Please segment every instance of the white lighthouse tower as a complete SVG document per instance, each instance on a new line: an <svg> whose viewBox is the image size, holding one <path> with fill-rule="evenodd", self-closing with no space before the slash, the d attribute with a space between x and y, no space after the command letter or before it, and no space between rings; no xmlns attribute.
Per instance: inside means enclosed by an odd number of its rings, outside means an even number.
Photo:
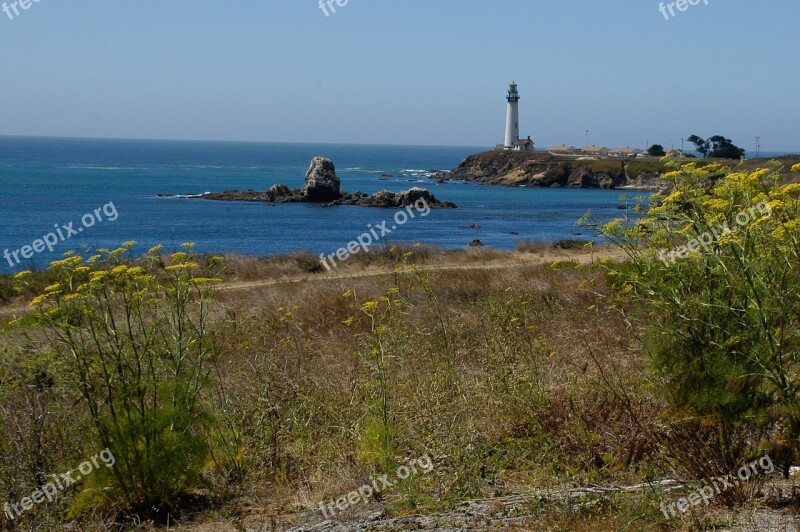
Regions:
<svg viewBox="0 0 800 532"><path fill-rule="evenodd" d="M509 88L507 98L508 103L507 112L505 140L505 150L511 150L517 148L519 139L519 100L520 98L517 84L513 81Z"/></svg>

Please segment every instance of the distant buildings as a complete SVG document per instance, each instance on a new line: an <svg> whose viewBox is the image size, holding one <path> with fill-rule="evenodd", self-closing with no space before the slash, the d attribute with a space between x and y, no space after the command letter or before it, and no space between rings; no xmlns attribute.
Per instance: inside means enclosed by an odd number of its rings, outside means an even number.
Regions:
<svg viewBox="0 0 800 532"><path fill-rule="evenodd" d="M636 157L640 154L643 153L641 149L627 147L625 148L616 148L609 150L609 155L613 157L624 158Z"/></svg>
<svg viewBox="0 0 800 532"><path fill-rule="evenodd" d="M553 154L562 155L571 155L576 154L579 150L573 146L562 145L560 146L552 146L548 148L548 151Z"/></svg>
<svg viewBox="0 0 800 532"><path fill-rule="evenodd" d="M609 149L605 147L599 146L587 146L582 148L581 147L581 152L586 155L595 156L609 156Z"/></svg>
<svg viewBox="0 0 800 532"><path fill-rule="evenodd" d="M557 145L548 147L547 150L550 154L559 156L586 157L607 157L623 159L649 157L647 152L637 148L627 147L622 147L610 149L602 146L593 146L577 147L569 145ZM682 158L686 156L682 150L668 150L667 155L674 158Z"/></svg>
<svg viewBox="0 0 800 532"><path fill-rule="evenodd" d="M550 146L547 151L554 155L588 156L599 157L604 157L609 156L611 150L605 147L599 146L588 146L577 148L570 145L563 145L559 146Z"/></svg>

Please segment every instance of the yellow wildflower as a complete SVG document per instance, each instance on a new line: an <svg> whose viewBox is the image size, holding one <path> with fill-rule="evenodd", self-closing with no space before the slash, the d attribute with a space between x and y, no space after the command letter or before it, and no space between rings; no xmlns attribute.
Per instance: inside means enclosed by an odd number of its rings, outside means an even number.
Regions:
<svg viewBox="0 0 800 532"><path fill-rule="evenodd" d="M751 183L755 183L756 182L761 178L765 176L770 173L770 169L761 169L754 172L748 177L747 181Z"/></svg>
<svg viewBox="0 0 800 532"><path fill-rule="evenodd" d="M767 208L768 211L780 211L784 209L785 205L781 200L773 200L768 203Z"/></svg>
<svg viewBox="0 0 800 532"><path fill-rule="evenodd" d="M361 309L364 313L370 314L374 312L378 309L378 302L376 301L369 301L362 304Z"/></svg>
<svg viewBox="0 0 800 532"><path fill-rule="evenodd" d="M781 192L782 192L788 195L793 195L800 194L800 183L793 183L782 187ZM800 167L800 164L795 166Z"/></svg>
<svg viewBox="0 0 800 532"><path fill-rule="evenodd" d="M730 207L730 202L726 200L718 198L714 198L705 201L704 206L711 210L716 211L724 211Z"/></svg>
<svg viewBox="0 0 800 532"><path fill-rule="evenodd" d="M36 306L40 305L49 299L50 295L51 294L43 294L35 298L30 302L30 306Z"/></svg>
<svg viewBox="0 0 800 532"><path fill-rule="evenodd" d="M50 265L52 269L64 267L73 266L81 263L83 259L79 256L70 256L66 258L61 260L51 262Z"/></svg>
<svg viewBox="0 0 800 532"><path fill-rule="evenodd" d="M222 279L210 278L204 278L198 277L193 279L193 282L197 284L198 285L213 284L220 283Z"/></svg>

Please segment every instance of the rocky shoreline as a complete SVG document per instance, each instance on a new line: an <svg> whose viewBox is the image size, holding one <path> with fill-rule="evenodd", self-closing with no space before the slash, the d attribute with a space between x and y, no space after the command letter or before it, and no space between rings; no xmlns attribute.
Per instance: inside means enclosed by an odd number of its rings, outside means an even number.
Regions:
<svg viewBox="0 0 800 532"><path fill-rule="evenodd" d="M429 190L417 187L401 192L380 191L371 196L360 192L348 193L341 189L341 181L336 172L334 163L327 158L317 157L312 160L302 189L290 189L286 184L276 184L266 191L243 190L232 190L216 193L191 194L181 195L159 194L159 197L175 197L221 201L237 201L260 202L275 204L286 203L313 203L325 206L336 206L345 205L365 207L398 208L414 205L421 200L431 208L446 209L456 208L455 203L439 201Z"/></svg>
<svg viewBox="0 0 800 532"><path fill-rule="evenodd" d="M660 178L665 169L664 164L658 160L588 159L565 158L542 152L533 153L495 150L469 156L456 168L450 171L436 173L430 178L440 182L455 180L474 182L481 184L514 187L584 188L618 189L664 190L669 184Z"/></svg>

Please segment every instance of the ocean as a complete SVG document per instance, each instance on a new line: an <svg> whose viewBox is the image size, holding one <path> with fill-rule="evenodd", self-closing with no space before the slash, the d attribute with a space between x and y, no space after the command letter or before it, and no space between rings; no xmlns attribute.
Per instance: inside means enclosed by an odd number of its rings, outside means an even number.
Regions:
<svg viewBox="0 0 800 532"><path fill-rule="evenodd" d="M438 244L447 249L464 248L478 238L484 245L509 250L520 240L599 239L591 228L577 226L576 221L590 209L599 222L620 216L617 206L640 193L600 190L517 188L491 187L459 182L437 183L426 178L434 170L452 169L470 154L486 149L478 147L438 147L74 139L22 137L0 137L0 254L0 273L11 273L25 269L45 267L69 250L114 248L127 241L138 242L134 250L141 253L158 243L173 251L184 242L195 242L198 252L267 256L292 252L332 253L395 214L393 210L358 207L324 208L307 204L272 205L179 198L159 198L159 194L194 194L232 189L265 190L277 182L300 188L311 158L318 155L333 159L345 191L372 193L384 188L395 192L417 186L430 189L439 200L457 203L455 210L433 210L425 217L417 216L385 237L390 242ZM39 252L29 249L50 232L59 239Z"/></svg>

